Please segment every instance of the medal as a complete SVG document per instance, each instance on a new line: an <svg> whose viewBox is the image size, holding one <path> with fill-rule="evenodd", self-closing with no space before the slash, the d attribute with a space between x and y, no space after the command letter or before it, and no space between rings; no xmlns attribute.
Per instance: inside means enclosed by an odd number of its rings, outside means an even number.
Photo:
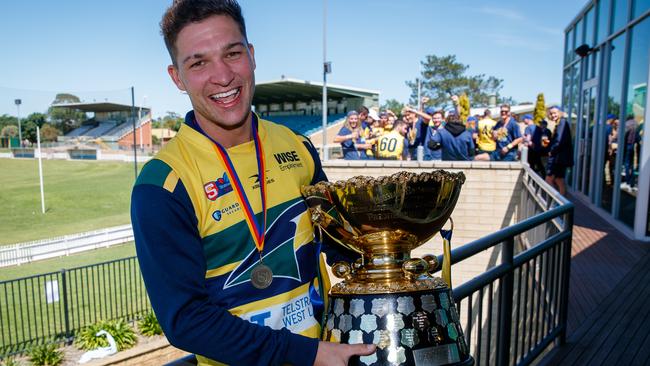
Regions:
<svg viewBox="0 0 650 366"><path fill-rule="evenodd" d="M254 287L258 289L264 289L268 287L272 282L273 278L273 274L270 268L263 264L257 264L253 269L251 273L251 282Z"/></svg>
<svg viewBox="0 0 650 366"><path fill-rule="evenodd" d="M255 146L259 181L260 181L260 191L262 211L262 224L258 223L253 210L233 164L225 148L216 141L204 134L207 137L214 143L213 148L226 169L226 173L233 185L233 189L236 193L238 199L243 208L247 225L251 233L260 258L259 263L255 265L251 272L251 282L254 287L258 289L264 289L270 286L273 279L273 274L271 268L263 264L263 254L267 215L266 208L267 196L265 170L265 158L258 132L257 119L253 114L252 126L253 138Z"/></svg>

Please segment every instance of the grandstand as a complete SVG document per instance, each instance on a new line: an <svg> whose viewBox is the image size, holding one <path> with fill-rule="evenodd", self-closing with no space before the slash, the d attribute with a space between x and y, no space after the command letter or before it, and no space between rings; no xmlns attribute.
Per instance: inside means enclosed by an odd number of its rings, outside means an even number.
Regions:
<svg viewBox="0 0 650 366"><path fill-rule="evenodd" d="M253 100L253 105L256 112L264 118L286 126L300 133L309 136L321 130L322 126L322 83L282 77L280 80L257 83ZM346 113L351 110L355 110L361 106L372 107L379 107L379 91L355 88L344 86L328 84L327 122L331 127L342 121ZM334 134L328 132L328 143L332 142ZM320 145L323 141L314 140L315 144Z"/></svg>
<svg viewBox="0 0 650 366"><path fill-rule="evenodd" d="M133 106L129 105L107 102L95 102L91 103L76 103L52 104L53 108L65 108L83 112L92 117L82 122L80 126L63 136L59 137L59 142L70 143L96 143L103 148L114 149L133 149L133 123L135 118L136 126L136 144L145 148L151 148L152 143L151 132L151 109L142 107L135 107L140 117L132 117Z"/></svg>

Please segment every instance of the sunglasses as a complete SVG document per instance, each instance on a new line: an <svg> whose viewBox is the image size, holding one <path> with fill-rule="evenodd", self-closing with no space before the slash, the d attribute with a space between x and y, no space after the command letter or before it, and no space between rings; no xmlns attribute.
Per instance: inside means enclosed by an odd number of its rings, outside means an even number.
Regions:
<svg viewBox="0 0 650 366"><path fill-rule="evenodd" d="M509 110L501 110L500 113L502 114L506 114L510 112Z"/></svg>

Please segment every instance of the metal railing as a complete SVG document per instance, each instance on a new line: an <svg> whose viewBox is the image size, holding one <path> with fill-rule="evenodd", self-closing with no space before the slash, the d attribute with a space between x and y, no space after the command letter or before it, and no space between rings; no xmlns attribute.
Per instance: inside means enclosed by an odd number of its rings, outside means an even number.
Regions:
<svg viewBox="0 0 650 366"><path fill-rule="evenodd" d="M130 224L81 233L68 235L60 237L15 244L0 247L0 267L22 264L28 262L67 255L84 251L107 247L114 245L133 241L133 232Z"/></svg>
<svg viewBox="0 0 650 366"><path fill-rule="evenodd" d="M494 364L499 365L530 365L552 342L565 343L566 334L569 279L573 217L573 205L548 185L528 167L524 166L522 173L522 196L517 210L518 222L497 232L452 250L452 266L483 251L491 249L500 256L500 262L480 275L455 288L453 292L459 311L468 344L477 366Z"/></svg>
<svg viewBox="0 0 650 366"><path fill-rule="evenodd" d="M13 354L21 353L38 344L69 342L80 329L102 320L124 319L131 322L151 309L136 257L132 257L44 274L0 282L0 358Z"/></svg>

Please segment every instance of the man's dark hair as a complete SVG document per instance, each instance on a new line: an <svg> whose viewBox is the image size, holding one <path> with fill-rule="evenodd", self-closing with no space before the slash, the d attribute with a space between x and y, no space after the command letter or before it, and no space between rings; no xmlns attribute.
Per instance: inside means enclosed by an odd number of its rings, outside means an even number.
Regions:
<svg viewBox="0 0 650 366"><path fill-rule="evenodd" d="M507 104L502 104L500 107L500 109L504 109L504 108L508 109L509 112L511 110L511 106L510 105L506 103Z"/></svg>
<svg viewBox="0 0 650 366"><path fill-rule="evenodd" d="M444 118L445 112L444 114L444 110L440 109L441 110L437 110L433 112L431 116L433 117L434 115L439 114Z"/></svg>
<svg viewBox="0 0 650 366"><path fill-rule="evenodd" d="M176 52L175 43L179 33L186 26L191 23L202 21L214 15L223 15L228 16L236 22L242 35L247 41L245 22L242 13L241 8L236 0L174 0L173 4L166 11L160 23L161 30L166 46L174 64L176 64Z"/></svg>
<svg viewBox="0 0 650 366"><path fill-rule="evenodd" d="M459 115L456 113L451 113L447 116L446 121L448 123L462 123L462 122Z"/></svg>
<svg viewBox="0 0 650 366"><path fill-rule="evenodd" d="M369 109L368 108L364 106L360 106L357 110L357 111L359 114L364 113L368 114L369 113Z"/></svg>

